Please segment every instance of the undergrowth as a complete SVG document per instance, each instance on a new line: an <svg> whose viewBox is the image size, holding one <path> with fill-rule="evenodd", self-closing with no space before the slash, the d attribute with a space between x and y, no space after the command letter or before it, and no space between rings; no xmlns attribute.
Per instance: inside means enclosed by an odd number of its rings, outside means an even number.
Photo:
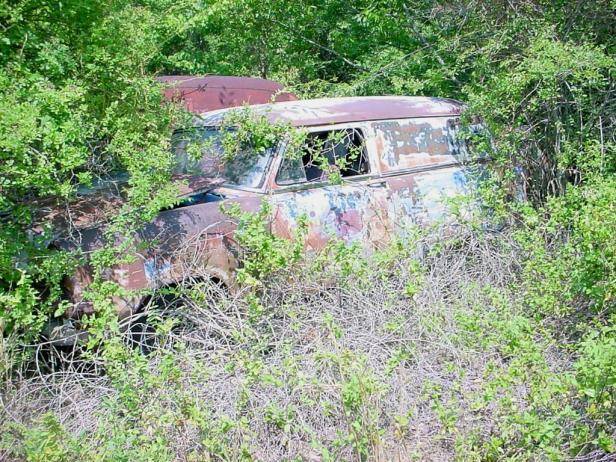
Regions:
<svg viewBox="0 0 616 462"><path fill-rule="evenodd" d="M114 336L95 356L76 355L59 366L27 372L5 385L1 448L4 458L34 460L493 460L607 460L615 450L614 392L615 388L614 329L589 320L582 335L579 318L575 327L563 328L573 314L551 310L550 298L525 289L540 270L533 266L527 242L514 232L481 232L469 227L453 237L437 237L418 232L365 258L358 248L332 244L323 255L291 260L265 275L260 266L248 266L261 276L261 285L246 285L238 294L203 298L207 285L187 289L184 303L159 321L146 355ZM260 246L260 229L253 224L245 228ZM546 278L543 294L556 292ZM277 251L291 255L295 250L290 246Z"/></svg>

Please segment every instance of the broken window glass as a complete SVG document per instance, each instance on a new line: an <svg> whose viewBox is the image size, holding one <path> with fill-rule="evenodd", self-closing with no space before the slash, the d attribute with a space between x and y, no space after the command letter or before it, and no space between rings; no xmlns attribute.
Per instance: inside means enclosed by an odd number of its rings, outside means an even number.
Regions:
<svg viewBox="0 0 616 462"><path fill-rule="evenodd" d="M294 153L290 156L285 157L277 174L276 182L281 185L311 182L332 181L338 178L345 178L369 173L369 164L363 136L360 130L356 128L309 133L301 153Z"/></svg>

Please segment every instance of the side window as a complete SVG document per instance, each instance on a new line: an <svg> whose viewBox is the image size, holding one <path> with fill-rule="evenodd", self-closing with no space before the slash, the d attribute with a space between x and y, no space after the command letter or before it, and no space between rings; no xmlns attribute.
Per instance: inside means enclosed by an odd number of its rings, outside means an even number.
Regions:
<svg viewBox="0 0 616 462"><path fill-rule="evenodd" d="M357 128L310 133L300 153L287 157L283 160L276 177L276 183L282 185L311 182L325 181L334 176L345 178L369 173L369 163L362 132Z"/></svg>
<svg viewBox="0 0 616 462"><path fill-rule="evenodd" d="M418 118L391 120L375 122L373 125L377 138L382 143L382 149L379 154L381 169L386 172L418 167L432 166L441 163L464 160L466 156L466 146L460 132L460 124L458 117L426 117Z"/></svg>

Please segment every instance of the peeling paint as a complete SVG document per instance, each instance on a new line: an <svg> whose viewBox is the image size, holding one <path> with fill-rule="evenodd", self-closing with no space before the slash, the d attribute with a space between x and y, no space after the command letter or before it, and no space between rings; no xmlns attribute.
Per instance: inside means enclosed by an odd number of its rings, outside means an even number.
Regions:
<svg viewBox="0 0 616 462"><path fill-rule="evenodd" d="M170 274L172 267L171 263L169 260L161 258L154 256L154 257L146 259L143 264L145 275L149 282L155 287L159 280L164 280Z"/></svg>

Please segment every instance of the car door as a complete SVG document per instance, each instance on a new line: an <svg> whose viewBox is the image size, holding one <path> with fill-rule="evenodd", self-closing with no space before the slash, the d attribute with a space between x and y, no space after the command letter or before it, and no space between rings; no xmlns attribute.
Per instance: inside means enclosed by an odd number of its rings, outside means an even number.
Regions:
<svg viewBox="0 0 616 462"><path fill-rule="evenodd" d="M375 161L368 155L366 125L346 125L311 130L300 153L293 156L283 153L277 167L271 198L273 205L273 229L278 235L292 237L301 217L306 216L308 223L307 248L320 249L334 237L349 243L357 242L366 249L372 248L385 241L390 228L386 208L387 184L378 176Z"/></svg>

